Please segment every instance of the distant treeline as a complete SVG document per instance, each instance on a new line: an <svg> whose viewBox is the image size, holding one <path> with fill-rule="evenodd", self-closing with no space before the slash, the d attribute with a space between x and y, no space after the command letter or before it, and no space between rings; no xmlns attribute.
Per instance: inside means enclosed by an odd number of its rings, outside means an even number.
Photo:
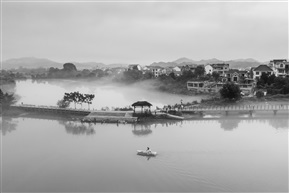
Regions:
<svg viewBox="0 0 289 193"><path fill-rule="evenodd" d="M77 70L76 66L74 64L70 63L65 63L62 69L54 68L53 67L49 68L46 78L101 78L105 76L108 76L108 73L100 69L91 70L85 69L81 71ZM35 78L37 78L36 76Z"/></svg>

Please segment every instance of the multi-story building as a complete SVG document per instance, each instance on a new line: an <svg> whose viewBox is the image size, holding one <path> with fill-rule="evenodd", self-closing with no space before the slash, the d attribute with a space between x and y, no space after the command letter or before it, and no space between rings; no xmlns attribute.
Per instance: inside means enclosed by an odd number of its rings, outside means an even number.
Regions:
<svg viewBox="0 0 289 193"><path fill-rule="evenodd" d="M150 68L149 66L150 70L154 76L154 77L158 77L162 74L165 74L165 69L163 67L157 66L150 66Z"/></svg>
<svg viewBox="0 0 289 193"><path fill-rule="evenodd" d="M218 63L216 64L211 64L212 68L213 68L213 72L217 72L218 73L222 76L224 77L227 73L229 70L229 64L222 63Z"/></svg>
<svg viewBox="0 0 289 193"><path fill-rule="evenodd" d="M226 75L227 81L237 82L241 79L240 78L239 70L235 69L230 69L229 72L228 70Z"/></svg>
<svg viewBox="0 0 289 193"><path fill-rule="evenodd" d="M231 69L227 72L226 76L227 80L225 81L241 82L239 81L244 80L248 78L248 72L244 70L232 69Z"/></svg>
<svg viewBox="0 0 289 193"><path fill-rule="evenodd" d="M275 75L275 76L279 77L278 76L286 77L284 76L289 76L289 62L285 59L275 59L270 61L269 66L273 71Z"/></svg>

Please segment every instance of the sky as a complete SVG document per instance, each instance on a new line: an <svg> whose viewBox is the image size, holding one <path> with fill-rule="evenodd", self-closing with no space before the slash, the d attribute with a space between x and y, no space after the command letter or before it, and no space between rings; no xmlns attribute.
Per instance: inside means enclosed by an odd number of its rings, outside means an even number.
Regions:
<svg viewBox="0 0 289 193"><path fill-rule="evenodd" d="M226 60L245 58L253 58L262 62L280 58L288 58L288 2L282 2L152 2L91 2L80 2L32 1L26 2L3 0L2 5L2 60L6 60L11 58L28 57L46 58L58 62L67 62L71 61L84 62L101 62L106 64L115 63L136 63L144 65L162 61L166 62L175 60L181 57L185 57L196 60L215 58Z"/></svg>

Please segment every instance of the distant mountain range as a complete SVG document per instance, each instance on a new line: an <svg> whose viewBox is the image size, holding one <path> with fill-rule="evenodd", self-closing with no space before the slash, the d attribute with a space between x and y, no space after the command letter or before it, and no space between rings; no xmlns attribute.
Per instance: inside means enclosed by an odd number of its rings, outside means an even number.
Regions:
<svg viewBox="0 0 289 193"><path fill-rule="evenodd" d="M151 66L172 67L189 64L203 64L222 63L226 63L230 64L230 68L246 68L260 65L261 64L265 64L251 58L245 59L240 59L225 61L214 58L205 60L200 60L198 61L183 57L171 62L155 62L150 65ZM25 57L23 58L19 58L9 59L2 62L3 69L7 69L28 68L48 68L52 67L57 68L63 68L63 63L56 62L48 59L29 57ZM126 67L130 64L117 64L119 63L111 64L107 64L96 62L70 62L76 65L77 69L92 69L110 67L108 68L121 67Z"/></svg>
<svg viewBox="0 0 289 193"><path fill-rule="evenodd" d="M52 67L61 69L62 68L64 63L61 63L53 61L48 59L40 58L29 57L25 57L23 58L19 58L9 59L2 62L2 68L5 69L9 69L26 68L48 68ZM117 67L126 67L129 65L127 64L109 64L107 65L102 63L94 62L69 62L75 64L78 70L79 69L92 69L108 67L110 68Z"/></svg>
<svg viewBox="0 0 289 193"><path fill-rule="evenodd" d="M260 65L260 64L264 64L264 62L260 62L256 60L251 58L245 59L239 59L226 61L224 60L220 60L215 58L204 60L198 60L200 61L190 59L188 58L183 57L171 62L155 62L151 64L151 66L170 67L180 66L194 64L200 65L201 64L207 65L205 64L222 63L228 63L230 66L230 68L241 68L243 69Z"/></svg>

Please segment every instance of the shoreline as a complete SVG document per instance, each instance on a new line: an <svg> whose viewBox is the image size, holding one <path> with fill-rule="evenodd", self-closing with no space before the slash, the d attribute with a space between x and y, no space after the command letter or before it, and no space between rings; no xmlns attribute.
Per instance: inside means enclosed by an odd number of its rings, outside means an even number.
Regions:
<svg viewBox="0 0 289 193"><path fill-rule="evenodd" d="M229 119L227 118L234 119L257 119L278 118L282 119L284 118L288 118L289 112L288 110L280 110L275 114L273 110L263 111L252 111L250 114L249 110L247 111L232 111L228 113L218 111L214 112L215 111L209 111L202 113L197 112L189 113L183 113L181 116L185 118L182 120L177 120L161 117L157 117L152 116L148 117L140 117L137 122L132 122L132 124L160 123L171 122L191 121L198 120L208 120ZM88 116L72 114L63 114L52 112L45 112L41 113L37 112L31 112L20 109L13 108L6 112L1 114L3 118L7 117L12 118L24 117L33 118L47 119L52 120L60 120L75 121L82 122L81 120L88 117ZM270 102L272 103L280 105L285 103L288 104L288 99L284 100L272 101ZM253 105L261 104L265 104L269 101L258 101L258 103L254 102ZM103 121L88 121L87 123L106 123ZM233 105L236 106L238 105L235 103L231 103L227 104L223 104L223 106ZM201 103L197 105L200 105L204 107L206 106L212 106L205 103L203 104ZM107 123L128 123L123 121L116 122L105 122ZM117 111L120 113L126 113L126 111ZM97 111L105 113L107 111ZM248 103L245 104L249 105Z"/></svg>

